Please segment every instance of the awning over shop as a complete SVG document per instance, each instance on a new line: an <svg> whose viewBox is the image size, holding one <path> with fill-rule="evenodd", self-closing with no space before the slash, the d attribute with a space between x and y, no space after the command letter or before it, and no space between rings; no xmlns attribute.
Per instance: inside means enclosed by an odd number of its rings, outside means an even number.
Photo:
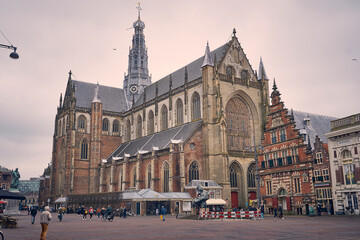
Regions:
<svg viewBox="0 0 360 240"><path fill-rule="evenodd" d="M206 202L207 205L226 205L226 201L222 199L208 199Z"/></svg>
<svg viewBox="0 0 360 240"><path fill-rule="evenodd" d="M62 203L66 203L67 201L67 197L61 197L57 199L54 203L58 203L56 204Z"/></svg>
<svg viewBox="0 0 360 240"><path fill-rule="evenodd" d="M25 200L25 198L22 194L13 192L11 192L0 189L0 199L14 199Z"/></svg>

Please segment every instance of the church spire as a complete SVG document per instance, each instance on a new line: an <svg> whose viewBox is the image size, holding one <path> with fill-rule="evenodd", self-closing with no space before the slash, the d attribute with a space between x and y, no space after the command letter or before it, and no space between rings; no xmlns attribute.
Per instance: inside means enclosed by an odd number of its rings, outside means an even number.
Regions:
<svg viewBox="0 0 360 240"><path fill-rule="evenodd" d="M145 44L145 36L143 31L145 27L145 24L142 20L141 22L140 13L142 9L139 3L137 7L138 13L138 19L133 23L134 33L132 41L132 45L129 50L128 72L124 79L123 85L128 104L128 109L130 109L134 99L136 103L136 101L140 95L144 92L145 87L151 84L151 77L148 70L148 59L147 48Z"/></svg>
<svg viewBox="0 0 360 240"><path fill-rule="evenodd" d="M269 80L266 74L263 62L261 56L260 58L259 68L258 75L258 80Z"/></svg>
<svg viewBox="0 0 360 240"><path fill-rule="evenodd" d="M207 45L206 47L204 59L203 63L201 67L210 66L214 66L212 60L211 61L210 51L209 44L207 41Z"/></svg>

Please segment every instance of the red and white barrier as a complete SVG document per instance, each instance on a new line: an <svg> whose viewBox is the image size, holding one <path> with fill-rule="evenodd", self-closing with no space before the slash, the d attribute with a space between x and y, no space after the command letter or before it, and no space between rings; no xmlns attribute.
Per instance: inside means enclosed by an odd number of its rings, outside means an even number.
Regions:
<svg viewBox="0 0 360 240"><path fill-rule="evenodd" d="M211 219L252 219L256 220L257 219L261 219L261 212L259 211L242 211L238 212L200 212L199 216L199 220L200 218Z"/></svg>

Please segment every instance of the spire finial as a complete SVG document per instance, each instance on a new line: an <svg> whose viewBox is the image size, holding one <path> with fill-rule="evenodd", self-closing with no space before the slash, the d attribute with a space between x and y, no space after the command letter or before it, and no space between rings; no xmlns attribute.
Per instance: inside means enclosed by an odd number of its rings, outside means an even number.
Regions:
<svg viewBox="0 0 360 240"><path fill-rule="evenodd" d="M201 67L204 67L208 65L210 66L214 66L212 62L210 54L210 50L208 41L207 40L207 45L206 47L204 59L203 63Z"/></svg>
<svg viewBox="0 0 360 240"><path fill-rule="evenodd" d="M70 69L69 74L69 78L67 79L71 80L72 71Z"/></svg>
<svg viewBox="0 0 360 240"><path fill-rule="evenodd" d="M99 82L97 82L97 85L95 89L94 98L92 102L97 102L101 103L101 101L99 95Z"/></svg>
<svg viewBox="0 0 360 240"><path fill-rule="evenodd" d="M234 27L233 32L233 37L236 37L236 29Z"/></svg>
<svg viewBox="0 0 360 240"><path fill-rule="evenodd" d="M138 10L138 17L140 20L140 12L142 9L140 5L140 2L138 2L138 6L136 7Z"/></svg>

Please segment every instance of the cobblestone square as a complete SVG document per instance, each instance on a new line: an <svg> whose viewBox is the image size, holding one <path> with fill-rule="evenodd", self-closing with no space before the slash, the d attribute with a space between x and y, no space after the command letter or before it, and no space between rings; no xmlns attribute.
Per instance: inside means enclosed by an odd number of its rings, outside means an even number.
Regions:
<svg viewBox="0 0 360 240"><path fill-rule="evenodd" d="M57 218L57 214L53 214L53 219L49 226L49 230L47 236L47 240L62 239L98 239L96 240L106 239L184 239L188 240L193 239L360 239L360 217L356 216L330 216L312 217L286 216L284 220L274 218L270 216L265 216L264 220L202 220L176 219L174 216L166 215L166 221L162 222L158 216L134 217L130 217L123 219L116 217L113 222L103 222L95 217L92 221L83 221L81 216L73 214L64 216L63 222L59 222ZM31 217L27 215L18 216L18 229L2 229L5 235L5 240L31 240L40 238L41 227L39 221L39 213L33 226L31 223Z"/></svg>

